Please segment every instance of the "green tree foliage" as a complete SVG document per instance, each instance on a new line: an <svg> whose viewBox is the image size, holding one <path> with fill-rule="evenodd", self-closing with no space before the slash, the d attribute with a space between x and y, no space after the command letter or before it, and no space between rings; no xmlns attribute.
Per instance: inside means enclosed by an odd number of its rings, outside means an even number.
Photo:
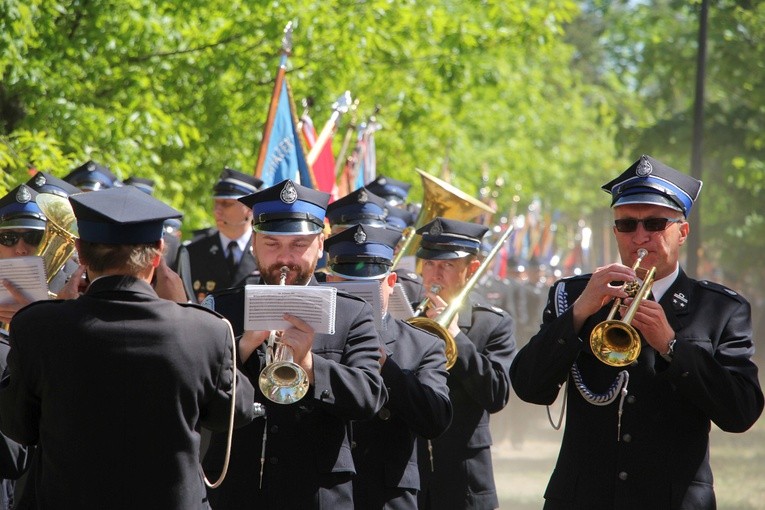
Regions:
<svg viewBox="0 0 765 510"><path fill-rule="evenodd" d="M411 181L414 167L437 173L447 166L456 185L473 195L481 184L481 168L488 168L491 182L501 177L507 185L496 191L500 209L507 210L517 194L525 205L536 195L551 208L579 217L603 199L592 182L604 182L617 162L612 140L615 115L604 92L571 69L572 47L562 41L563 27L577 16L577 3L565 0L503 2L330 0L320 2L219 0L173 2L84 0L57 1L4 0L0 1L0 107L2 111L0 158L5 188L26 179L29 166L63 175L88 158L107 164L123 179L131 175L155 178L158 196L185 212L187 230L210 222L209 188L224 164L248 171L254 167L278 61L282 29L288 20L295 21L294 46L288 77L296 101L311 95L315 102L311 114L319 126L329 116L331 103L347 88L361 101L356 115L360 122L381 105L377 119L384 127L377 135L379 173Z"/></svg>
<svg viewBox="0 0 765 510"><path fill-rule="evenodd" d="M747 278L746 283L760 289L765 281L765 271L752 262L760 260L765 247L765 220L762 206L765 182L764 119L765 91L765 4L758 2L719 0L709 2L703 143L703 188L698 209L701 214L703 260L723 270L725 279ZM615 143L628 162L643 152L648 152L679 169L690 172L700 1L684 2L670 0L620 1L596 1L585 4L583 14L568 30L569 40L579 51L576 65L589 82L609 91L609 103L617 113Z"/></svg>

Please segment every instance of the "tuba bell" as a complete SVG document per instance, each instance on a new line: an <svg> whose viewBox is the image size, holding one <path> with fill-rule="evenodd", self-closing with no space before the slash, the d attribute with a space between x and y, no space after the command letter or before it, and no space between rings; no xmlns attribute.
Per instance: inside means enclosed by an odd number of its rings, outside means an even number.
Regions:
<svg viewBox="0 0 765 510"><path fill-rule="evenodd" d="M36 202L40 209L47 219L43 237L35 254L43 259L46 273L47 283L50 283L74 252L75 244L78 234L76 218L71 205L67 198L48 193L37 194Z"/></svg>
<svg viewBox="0 0 765 510"><path fill-rule="evenodd" d="M625 282L621 289L633 298L633 302L620 320L614 319L617 312L622 306L620 298L615 299L606 320L600 323L592 330L590 338L590 346L595 356L602 362L608 365L618 367L629 365L636 360L641 351L641 338L636 329L630 324L640 304L649 294L653 283L656 268L652 267L647 273L641 285L637 281ZM641 248L637 252L638 257L633 266L633 271L638 271L643 258L647 255L647 251Z"/></svg>
<svg viewBox="0 0 765 510"><path fill-rule="evenodd" d="M417 173L421 176L424 193L421 208L413 228L392 261L392 268L398 268L402 257L413 255L418 247L417 236L413 234L417 229L439 216L462 221L470 221L483 214L494 214L496 211L487 205L446 182L416 168Z"/></svg>
<svg viewBox="0 0 765 510"><path fill-rule="evenodd" d="M437 336L445 342L446 364L447 370L452 368L456 361L458 353L454 337L449 333L448 328L454 318L458 314L469 294L483 275L514 229L511 224L503 233L457 296L455 296L441 314L434 319L423 316L415 316L410 318L406 322Z"/></svg>

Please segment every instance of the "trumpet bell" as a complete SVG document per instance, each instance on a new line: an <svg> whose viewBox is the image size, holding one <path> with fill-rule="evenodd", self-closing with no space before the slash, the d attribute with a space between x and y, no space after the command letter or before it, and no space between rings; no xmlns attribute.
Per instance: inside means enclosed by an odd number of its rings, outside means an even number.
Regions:
<svg viewBox="0 0 765 510"><path fill-rule="evenodd" d="M290 404L296 402L305 396L309 386L307 374L302 368L293 361L291 347L277 341L273 347L273 356L269 363L261 372L259 376L259 386L264 396L273 402L279 404Z"/></svg>
<svg viewBox="0 0 765 510"><path fill-rule="evenodd" d="M629 324L619 320L607 320L598 324L592 331L590 338L590 346L595 356L602 362L610 366L621 367L631 364L637 359L641 351L641 339L636 329Z"/></svg>

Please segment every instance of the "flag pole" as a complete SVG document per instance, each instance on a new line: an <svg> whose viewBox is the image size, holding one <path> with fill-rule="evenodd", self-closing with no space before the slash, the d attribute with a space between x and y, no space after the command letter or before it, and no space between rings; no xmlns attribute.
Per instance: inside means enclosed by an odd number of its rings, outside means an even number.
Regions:
<svg viewBox="0 0 765 510"><path fill-rule="evenodd" d="M263 167L273 126L283 81L286 73L287 60L292 50L292 34L293 30L292 21L289 21L285 27L282 40L280 64L276 77L266 123L264 129L254 173L258 178L262 177Z"/></svg>
<svg viewBox="0 0 765 510"><path fill-rule="evenodd" d="M332 106L333 112L324 126L321 132L307 156L306 161L311 168L315 163L327 142L333 134L337 127L338 121L341 115L349 110L352 102L350 91L346 91Z"/></svg>

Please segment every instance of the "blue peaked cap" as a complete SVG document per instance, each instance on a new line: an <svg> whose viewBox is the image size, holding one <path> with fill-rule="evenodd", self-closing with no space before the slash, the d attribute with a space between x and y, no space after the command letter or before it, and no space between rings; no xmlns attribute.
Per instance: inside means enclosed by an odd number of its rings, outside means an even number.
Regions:
<svg viewBox="0 0 765 510"><path fill-rule="evenodd" d="M647 155L643 155L618 177L602 186L604 190L612 195L612 208L628 204L653 204L658 205L682 212L687 219L691 209L699 194L703 183L699 180L682 173Z"/></svg>

